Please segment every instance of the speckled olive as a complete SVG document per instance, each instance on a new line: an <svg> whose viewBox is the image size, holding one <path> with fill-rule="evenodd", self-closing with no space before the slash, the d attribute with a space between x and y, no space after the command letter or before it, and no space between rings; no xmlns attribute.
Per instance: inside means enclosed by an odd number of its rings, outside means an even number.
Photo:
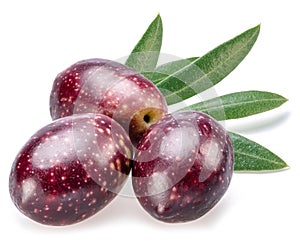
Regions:
<svg viewBox="0 0 300 247"><path fill-rule="evenodd" d="M133 187L139 202L146 211L155 218L161 221L173 223L178 222L185 222L197 219L212 209L225 193L230 183L233 172L234 159L232 143L226 130L216 121L207 115L199 112L188 111L169 114L162 118L148 129L139 143L137 154L135 158L133 169Z"/></svg>
<svg viewBox="0 0 300 247"><path fill-rule="evenodd" d="M86 114L80 114L59 119L41 129L31 137L18 154L12 166L9 182L10 194L14 203L21 212L33 220L48 225L67 225L79 222L93 215L106 206L119 192L126 180L130 171L132 154L129 137L123 128L112 119L104 115Z"/></svg>
<svg viewBox="0 0 300 247"><path fill-rule="evenodd" d="M150 81L141 75L124 65L113 61L101 59L88 59L76 63L71 66L59 74L57 76L54 82L50 98L50 110L52 118L55 119L77 113L100 113L111 117L121 124L128 133L133 143L136 144L148 127L155 122L162 116L167 113L167 105L165 99L155 85Z"/></svg>

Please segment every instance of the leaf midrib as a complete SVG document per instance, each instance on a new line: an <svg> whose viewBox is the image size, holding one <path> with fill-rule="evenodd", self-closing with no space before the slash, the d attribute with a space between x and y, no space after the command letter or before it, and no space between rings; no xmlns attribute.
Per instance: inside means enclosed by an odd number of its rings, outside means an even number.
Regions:
<svg viewBox="0 0 300 247"><path fill-rule="evenodd" d="M245 44L244 46L241 46L241 48L236 50L236 52L234 53L221 63L214 69L200 77L199 79L194 81L193 83L189 84L189 87L190 87L194 85L203 79L203 78L207 77L214 72L224 65L224 64L238 53L251 42L252 42L253 37L255 37L257 33L256 31L251 37ZM163 80L156 84L159 87L161 83L170 78L174 76L173 75L181 71L187 67L195 63L201 59L203 57L200 57L188 65L184 67L180 70L167 77ZM166 100L173 95L178 93L184 90L188 87L184 87L180 89L169 94L165 96Z"/></svg>
<svg viewBox="0 0 300 247"><path fill-rule="evenodd" d="M238 154L254 158L258 160L270 162L269 163L277 164L276 165L282 166L282 162L278 162L276 161L264 158L263 158L260 156L250 155L250 154L239 151L236 151L235 149L234 153L237 154Z"/></svg>
<svg viewBox="0 0 300 247"><path fill-rule="evenodd" d="M149 51L152 52L157 52L152 50L154 46L155 42L156 39L150 39L154 42L150 42L150 47ZM152 36L155 37L156 37L159 29L161 25L161 22L159 22L157 26L156 24L155 35ZM147 63L142 63L142 68L139 70L144 71L145 67L145 64L149 64ZM147 58L147 62L149 59L149 55Z"/></svg>
<svg viewBox="0 0 300 247"><path fill-rule="evenodd" d="M222 106L225 106L227 107L241 105L251 103L261 102L261 103L265 102L274 101L283 101L283 102L286 100L282 99L265 99L261 100L252 100L240 102L227 104L222 104ZM220 108L221 106L214 106L216 107L200 108L202 111L208 110L212 110Z"/></svg>

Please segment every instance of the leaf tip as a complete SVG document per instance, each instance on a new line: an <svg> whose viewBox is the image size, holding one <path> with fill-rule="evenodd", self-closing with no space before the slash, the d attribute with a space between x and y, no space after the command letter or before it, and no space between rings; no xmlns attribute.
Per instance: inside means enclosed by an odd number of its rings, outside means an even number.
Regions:
<svg viewBox="0 0 300 247"><path fill-rule="evenodd" d="M282 168L282 170L285 170L290 169L290 166L287 164L285 162Z"/></svg>
<svg viewBox="0 0 300 247"><path fill-rule="evenodd" d="M287 98L281 95L277 94L278 98L279 98L281 102L280 106L281 105L287 102L289 100Z"/></svg>
<svg viewBox="0 0 300 247"><path fill-rule="evenodd" d="M282 166L276 169L264 171L267 172L278 172L285 171L290 169L290 166L285 163L283 164L282 165Z"/></svg>
<svg viewBox="0 0 300 247"><path fill-rule="evenodd" d="M154 21L158 21L158 22L162 23L162 21L161 16L159 11L155 19L154 20Z"/></svg>
<svg viewBox="0 0 300 247"><path fill-rule="evenodd" d="M257 34L259 34L261 27L261 23L260 23L253 28L252 29L257 31Z"/></svg>

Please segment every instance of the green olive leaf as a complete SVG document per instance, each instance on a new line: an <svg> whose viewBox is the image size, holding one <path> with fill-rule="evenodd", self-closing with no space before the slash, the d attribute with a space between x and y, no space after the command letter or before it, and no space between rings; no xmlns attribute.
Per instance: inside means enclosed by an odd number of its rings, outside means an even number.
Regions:
<svg viewBox="0 0 300 247"><path fill-rule="evenodd" d="M240 62L244 59L251 49L256 41L260 30L260 25L257 26L246 31L232 39L222 44L201 57L195 57L181 60L164 64L160 66L153 72L144 73L144 75L154 82L164 95L168 104L170 105L181 101L191 97L215 85L224 78L237 67Z"/></svg>
<svg viewBox="0 0 300 247"><path fill-rule="evenodd" d="M125 63L127 66L132 68L138 72L142 73L145 71L153 71L156 67L160 52L162 42L163 28L162 21L159 13L156 18L152 22L132 51Z"/></svg>
<svg viewBox="0 0 300 247"><path fill-rule="evenodd" d="M245 91L243 92L238 92L225 95L205 101L197 103L193 105L187 107L179 110L191 110L200 111L204 112L213 117L217 120L221 120L236 119L241 118L268 111L280 106L288 100L280 95L274 93L261 91Z"/></svg>
<svg viewBox="0 0 300 247"><path fill-rule="evenodd" d="M233 132L230 132L230 136L233 144L234 150L234 156L235 160L234 169L235 171L246 172L266 172L287 169L288 165L280 158L272 152L259 144Z"/></svg>

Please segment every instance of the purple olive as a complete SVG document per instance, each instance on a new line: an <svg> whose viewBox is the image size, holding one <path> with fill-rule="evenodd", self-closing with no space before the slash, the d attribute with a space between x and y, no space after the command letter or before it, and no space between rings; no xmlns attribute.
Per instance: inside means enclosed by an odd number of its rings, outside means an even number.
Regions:
<svg viewBox="0 0 300 247"><path fill-rule="evenodd" d="M197 219L212 209L225 193L230 183L233 172L234 159L232 143L228 134L224 128L216 121L207 115L199 112L186 111L166 115L148 129L139 143L137 149L138 149L133 168L133 187L138 200L144 209L152 216L161 221L173 223L178 222L185 222Z"/></svg>
<svg viewBox="0 0 300 247"><path fill-rule="evenodd" d="M136 144L148 127L160 118L167 113L167 104L162 94L152 82L128 67L119 63L113 61L102 59L90 59L76 62L57 76L54 82L50 98L50 111L53 119L80 113L100 113L111 117L122 125L129 134L133 143Z"/></svg>
<svg viewBox="0 0 300 247"><path fill-rule="evenodd" d="M114 120L104 115L83 114L61 118L46 126L33 135L20 151L13 163L9 181L10 195L17 208L25 215L33 220L43 224L52 225L67 225L79 222L93 215L106 206L119 192L127 178L131 167L131 143L125 130Z"/></svg>

